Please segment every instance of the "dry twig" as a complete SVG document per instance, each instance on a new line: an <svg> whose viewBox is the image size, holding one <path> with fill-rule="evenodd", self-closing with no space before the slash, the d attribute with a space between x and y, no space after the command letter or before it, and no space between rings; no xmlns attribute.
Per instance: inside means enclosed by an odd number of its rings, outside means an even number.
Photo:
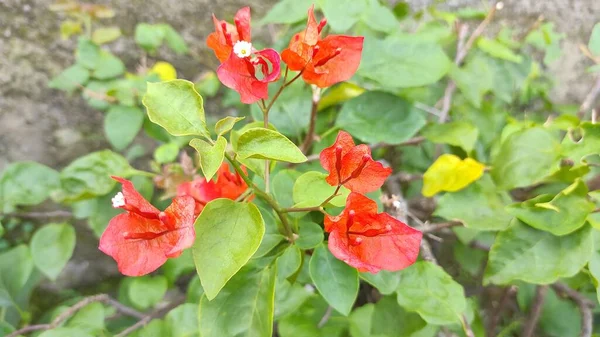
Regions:
<svg viewBox="0 0 600 337"><path fill-rule="evenodd" d="M567 286L567 285L563 283L557 282L552 285L553 290L560 295L565 295L577 304L582 315L581 330L580 337L591 337L593 328L593 317L591 308L595 307L594 302L583 296L583 295Z"/></svg>
<svg viewBox="0 0 600 337"><path fill-rule="evenodd" d="M548 287L547 285L540 285L536 287L536 291L534 299L530 309L530 314L523 328L521 337L532 337L537 325L538 321L540 317L545 297Z"/></svg>

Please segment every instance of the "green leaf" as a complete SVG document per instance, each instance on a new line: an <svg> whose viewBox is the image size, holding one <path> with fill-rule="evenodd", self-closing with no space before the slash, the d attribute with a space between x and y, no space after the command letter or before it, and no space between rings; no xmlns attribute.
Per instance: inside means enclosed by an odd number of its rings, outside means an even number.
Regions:
<svg viewBox="0 0 600 337"><path fill-rule="evenodd" d="M76 313L73 317L69 319L65 326L71 328L77 328L85 331L88 333L96 335L101 335L101 331L105 329L105 323L104 325L105 315L105 311L104 306L99 302L89 304L78 311Z"/></svg>
<svg viewBox="0 0 600 337"><path fill-rule="evenodd" d="M168 143L163 144L156 148L153 155L154 159L157 163L162 164L170 163L176 160L179 153L179 145L173 141Z"/></svg>
<svg viewBox="0 0 600 337"><path fill-rule="evenodd" d="M273 130L262 128L252 128L241 134L237 142L237 154L243 159L253 158L262 159L268 159L293 163L300 163L306 161L306 157L295 144L279 132Z"/></svg>
<svg viewBox="0 0 600 337"><path fill-rule="evenodd" d="M48 277L52 280L55 280L63 269L72 255L75 247L76 238L75 231L72 226L66 223L59 224L49 224L36 231L31 240L31 255L36 266L40 270Z"/></svg>
<svg viewBox="0 0 600 337"><path fill-rule="evenodd" d="M160 24L159 27L163 30L164 34L165 41L168 47L172 50L178 55L182 55L188 52L188 47L185 41L181 35L171 26L167 24Z"/></svg>
<svg viewBox="0 0 600 337"><path fill-rule="evenodd" d="M552 132L542 127L535 127L522 130L513 133L503 141L498 152L492 159L492 164L491 175L499 188L505 190L532 185L542 180L557 168L560 158L560 146L556 140Z"/></svg>
<svg viewBox="0 0 600 337"><path fill-rule="evenodd" d="M227 144L227 140L219 135L216 142L212 145L201 139L195 138L190 141L190 145L198 152L200 159L200 165L206 180L210 180L215 174L217 172L223 161Z"/></svg>
<svg viewBox="0 0 600 337"><path fill-rule="evenodd" d="M509 229L498 234L491 248L484 278L484 284L508 284L516 280L521 280L529 283L540 284L550 284L563 277L570 277L576 274L588 261L592 253L593 243L590 226L586 226L575 232L565 236L558 237L546 232L534 229L515 219Z"/></svg>
<svg viewBox="0 0 600 337"><path fill-rule="evenodd" d="M0 254L0 308L5 307L19 307L17 298L20 293L27 282L33 270L34 266L28 246L23 245L19 245Z"/></svg>
<svg viewBox="0 0 600 337"><path fill-rule="evenodd" d="M328 311L330 310L328 304L319 296L313 296L304 302L302 306L290 314L284 317L278 321L278 335L281 337L344 337L348 328L348 319L335 311L330 312L329 319L324 323L319 324Z"/></svg>
<svg viewBox="0 0 600 337"><path fill-rule="evenodd" d="M440 144L448 144L461 147L467 152L471 152L473 150L479 134L478 128L469 122L461 121L456 121L442 124L437 123L428 125L422 129L421 134L429 141Z"/></svg>
<svg viewBox="0 0 600 337"><path fill-rule="evenodd" d="M348 100L363 94L366 90L358 85L347 82L342 82L329 89L325 91L320 100L318 106L318 111L321 111L327 108L344 102Z"/></svg>
<svg viewBox="0 0 600 337"><path fill-rule="evenodd" d="M120 151L125 149L132 142L139 132L142 127L144 119L144 113L139 108L119 105L114 105L109 110L104 120L104 129L107 139L115 149Z"/></svg>
<svg viewBox="0 0 600 337"><path fill-rule="evenodd" d="M136 25L135 32L135 39L136 43L146 50L152 52L160 46L165 36L165 31L158 26L159 25L154 25L145 23L141 23Z"/></svg>
<svg viewBox="0 0 600 337"><path fill-rule="evenodd" d="M272 7L260 21L260 25L271 23L292 24L306 19L307 15L307 10L314 2L311 0L284 0L276 3Z"/></svg>
<svg viewBox="0 0 600 337"><path fill-rule="evenodd" d="M92 40L95 44L100 45L111 42L117 39L122 35L121 31L119 27L103 27L95 30L92 35Z"/></svg>
<svg viewBox="0 0 600 337"><path fill-rule="evenodd" d="M216 199L207 204L195 223L196 239L192 249L196 268L201 280L202 285L209 300L213 300L231 277L236 274L257 250L262 240L265 230L264 222L260 212L256 206L250 203L239 203L226 199Z"/></svg>
<svg viewBox="0 0 600 337"><path fill-rule="evenodd" d="M215 127L215 131L217 135L218 136L222 136L230 131L234 126L237 122L242 120L246 117L236 117L228 116L222 119L221 119L216 123Z"/></svg>
<svg viewBox="0 0 600 337"><path fill-rule="evenodd" d="M360 273L360 277L367 282L376 288L383 295L389 295L396 291L400 282L400 273L383 270L375 274L367 272Z"/></svg>
<svg viewBox="0 0 600 337"><path fill-rule="evenodd" d="M174 80L170 81L155 83L148 83L147 87L147 91L143 99L143 104L147 109L148 115L151 121L161 126L171 134L175 136L196 135L210 138L210 134L206 126L203 104L203 99L194 88L193 83L185 80Z"/></svg>
<svg viewBox="0 0 600 337"><path fill-rule="evenodd" d="M98 58L92 72L92 77L102 80L110 79L118 76L124 73L125 67L122 61L118 58L109 52L101 50Z"/></svg>
<svg viewBox="0 0 600 337"><path fill-rule="evenodd" d="M553 234L559 236L568 234L584 226L587 217L595 208L595 204L587 200L588 189L586 185L582 180L578 179L577 181L559 193L555 196L547 194L541 195L521 203L516 203L507 207L507 211L523 222L533 227Z"/></svg>
<svg viewBox="0 0 600 337"><path fill-rule="evenodd" d="M129 285L128 290L128 298L136 308L143 310L153 307L163 299L168 287L168 283L166 277L162 276L145 276L133 278Z"/></svg>
<svg viewBox="0 0 600 337"><path fill-rule="evenodd" d="M298 204L302 203L303 207L315 207L321 205L321 203L330 197L336 191L336 187L329 185L325 180L327 174L315 171L310 171L305 173L298 178L293 186L293 198L295 203ZM343 187L338 191L338 195L327 203L337 207L341 207L345 205L346 199L350 192L347 188Z"/></svg>
<svg viewBox="0 0 600 337"><path fill-rule="evenodd" d="M125 158L120 155L108 150L94 152L77 159L67 166L60 174L62 190L57 196L58 199L65 202L70 202L82 200L104 195L108 193L112 190L116 183L111 177L112 175L116 176L125 177L129 176L131 171L133 170Z"/></svg>
<svg viewBox="0 0 600 337"><path fill-rule="evenodd" d="M189 337L198 336L199 331L198 320L198 308L196 304L187 303L179 306L172 310L166 315L165 320L167 324L170 337Z"/></svg>
<svg viewBox="0 0 600 337"><path fill-rule="evenodd" d="M489 39L484 37L480 37L477 41L477 47L481 50L487 53L493 57L502 59L516 63L521 63L523 60L522 56L516 54L508 47L500 42L496 40Z"/></svg>
<svg viewBox="0 0 600 337"><path fill-rule="evenodd" d="M361 22L363 22L370 28L376 31L385 32L393 32L399 28L399 23L396 18L393 12L387 6L383 5L377 0L369 0L368 5L361 17Z"/></svg>
<svg viewBox="0 0 600 337"><path fill-rule="evenodd" d="M397 299L399 304L408 311L416 312L426 321L431 324L440 325L454 324L460 322L461 316L466 308L466 301L463 287L452 279L442 268L430 262L421 261L401 271L401 284L397 291Z"/></svg>
<svg viewBox="0 0 600 337"><path fill-rule="evenodd" d="M475 56L468 59L466 65L462 68L453 65L450 72L450 77L454 80L457 86L468 101L476 108L480 108L482 103L483 95L489 91L495 89L493 84L494 80L492 69L490 69L490 62L486 60L479 54L475 54ZM513 88L511 82L511 90Z"/></svg>
<svg viewBox="0 0 600 337"><path fill-rule="evenodd" d="M76 64L64 70L58 75L51 80L47 85L51 88L62 90L70 93L74 91L82 86L86 84L89 79L90 75L89 70L88 70L80 64Z"/></svg>
<svg viewBox="0 0 600 337"><path fill-rule="evenodd" d="M166 278L167 278L170 284L174 284L180 276L191 272L195 271L195 267L192 255L192 251L188 249L183 251L183 252L179 257L175 258L169 258L166 263L162 267L162 269Z"/></svg>
<svg viewBox="0 0 600 337"><path fill-rule="evenodd" d="M442 191L454 192L461 190L480 178L484 174L485 165L471 158L466 158L463 160L456 156L451 154L442 154L427 170L423 176L423 183L422 194L428 198Z"/></svg>
<svg viewBox="0 0 600 337"><path fill-rule="evenodd" d="M309 266L310 276L319 292L330 305L339 312L346 316L349 314L356 299L359 287L358 272L353 268L342 261L337 259L331 254L326 246L320 245L315 249L310 261Z"/></svg>
<svg viewBox="0 0 600 337"><path fill-rule="evenodd" d="M576 141L571 138L569 134L566 135L561 144L564 155L565 155L576 163L584 163L587 156L598 154L598 148L600 148L600 124L595 124L588 122L582 122L579 129L574 129L581 133L581 138Z"/></svg>
<svg viewBox="0 0 600 337"><path fill-rule="evenodd" d="M205 73L200 78L195 84L196 90L204 97L213 97L217 94L221 84L215 72L210 71ZM235 118L233 117L226 117L223 119L231 118ZM242 119L245 117L237 117Z"/></svg>
<svg viewBox="0 0 600 337"><path fill-rule="evenodd" d="M278 280L282 281L294 275L298 271L301 266L303 257L302 252L297 246L291 245L278 257L276 261L277 269L277 276Z"/></svg>
<svg viewBox="0 0 600 337"><path fill-rule="evenodd" d="M599 250L595 248L595 249L591 256L588 266L589 271L592 277L594 278L596 286L596 292L598 301L600 302L600 252Z"/></svg>
<svg viewBox="0 0 600 337"><path fill-rule="evenodd" d="M460 221L467 227L479 230L504 230L509 226L510 222L513 217L505 211L505 206L510 203L511 199L507 192L498 191L490 177L486 174L480 179L462 190L451 193L445 193L438 201L434 215L453 221Z"/></svg>
<svg viewBox="0 0 600 337"><path fill-rule="evenodd" d="M413 137L425 124L425 116L409 102L396 96L384 92L371 91L345 102L336 121L337 126L347 131L357 138L364 142L373 144L383 142L390 144L399 144Z"/></svg>
<svg viewBox="0 0 600 337"><path fill-rule="evenodd" d="M410 38L406 38L393 35L383 40L379 40L372 38L366 38L361 63L358 73L362 76L376 82L387 90L423 86L435 83L448 73L452 64L440 45L434 42L420 41L418 34Z"/></svg>
<svg viewBox="0 0 600 337"><path fill-rule="evenodd" d="M279 171L272 176L271 183L273 197L274 197L281 207L290 207L295 204L292 193L294 185L301 173L295 170L291 169L284 169Z"/></svg>
<svg viewBox="0 0 600 337"><path fill-rule="evenodd" d="M232 278L215 299L211 301L204 295L201 300L198 313L199 317L200 335L207 337L229 337L233 336L256 337L266 337L272 335L273 323L274 299L276 272L275 268L271 267L259 271L243 270Z"/></svg>
<svg viewBox="0 0 600 337"><path fill-rule="evenodd" d="M371 336L395 336L418 337L432 336L432 334L427 334L426 330L432 330L431 326L428 327L426 322L417 314L408 312L398 305L397 301L391 296L384 297L375 304L370 323L371 329L370 328Z"/></svg>
<svg viewBox="0 0 600 337"><path fill-rule="evenodd" d="M327 22L333 31L338 32L344 32L351 28L354 24L358 22L363 13L367 8L367 1L363 0L317 0L317 2L327 20Z"/></svg>
<svg viewBox="0 0 600 337"><path fill-rule="evenodd" d="M161 337L170 336L170 328L165 321L158 319L154 319L148 324L139 330L136 331L132 334L127 336L136 337Z"/></svg>
<svg viewBox="0 0 600 337"><path fill-rule="evenodd" d="M57 328L50 330L45 331L39 335L37 336L40 337L93 337L92 335L81 329L77 328L67 328L59 327L61 328Z"/></svg>
<svg viewBox="0 0 600 337"><path fill-rule="evenodd" d="M600 23L596 23L593 28L590 37L588 44L588 48L593 55L596 56L600 56Z"/></svg>
<svg viewBox="0 0 600 337"><path fill-rule="evenodd" d="M324 235L323 230L320 225L313 222L302 222L299 224L298 237L294 243L301 249L305 250L314 248L321 244L324 239Z"/></svg>
<svg viewBox="0 0 600 337"><path fill-rule="evenodd" d="M95 44L91 41L85 38L79 38L77 47L75 55L76 56L77 64L81 65L86 68L91 70L95 70L101 56L101 51L100 47Z"/></svg>
<svg viewBox="0 0 600 337"><path fill-rule="evenodd" d="M368 303L364 305L353 310L349 317L349 332L351 337L371 337L372 323L371 325L374 310L376 305L372 303Z"/></svg>
<svg viewBox="0 0 600 337"><path fill-rule="evenodd" d="M34 162L25 161L11 163L6 167L0 176L0 211L8 213L14 211L14 207L20 205L36 205L41 203L49 197L51 192L58 188L60 184L59 175L56 171L44 165Z"/></svg>

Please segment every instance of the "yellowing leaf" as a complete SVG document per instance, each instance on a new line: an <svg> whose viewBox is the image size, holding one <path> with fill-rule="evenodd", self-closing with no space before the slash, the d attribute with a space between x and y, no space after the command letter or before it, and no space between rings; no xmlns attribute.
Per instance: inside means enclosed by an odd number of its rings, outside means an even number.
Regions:
<svg viewBox="0 0 600 337"><path fill-rule="evenodd" d="M152 73L158 75L161 81L166 81L173 80L177 79L177 73L175 68L170 63L162 61L160 61L155 63L153 67L151 68L150 73Z"/></svg>
<svg viewBox="0 0 600 337"><path fill-rule="evenodd" d="M464 188L481 177L486 166L473 159L469 158L462 160L457 156L449 154L444 154L439 157L429 168L424 175L424 179L422 193L425 197L430 197L442 191L454 192Z"/></svg>

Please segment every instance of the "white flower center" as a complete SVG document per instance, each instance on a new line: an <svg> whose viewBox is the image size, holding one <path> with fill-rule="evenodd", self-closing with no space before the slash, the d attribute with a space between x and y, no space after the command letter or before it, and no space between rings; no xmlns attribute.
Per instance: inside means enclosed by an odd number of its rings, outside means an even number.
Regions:
<svg viewBox="0 0 600 337"><path fill-rule="evenodd" d="M250 42L239 40L241 41L236 42L233 48L234 53L235 53L238 57L243 58L250 56L252 51L252 45Z"/></svg>
<svg viewBox="0 0 600 337"><path fill-rule="evenodd" d="M112 200L112 206L115 208L119 208L123 206L125 206L125 198L122 192L118 192L111 200Z"/></svg>

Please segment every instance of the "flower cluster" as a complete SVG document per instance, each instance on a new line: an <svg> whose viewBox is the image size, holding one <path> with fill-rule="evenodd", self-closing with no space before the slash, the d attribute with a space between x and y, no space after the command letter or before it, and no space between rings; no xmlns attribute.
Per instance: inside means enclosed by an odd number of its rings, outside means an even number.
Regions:
<svg viewBox="0 0 600 337"><path fill-rule="evenodd" d="M226 86L238 92L242 103L250 104L268 98L268 84L280 79L280 60L284 61L290 70L299 72L306 83L312 84L322 88L328 87L351 78L358 68L360 61L363 44L363 37L354 37L342 35L330 35L321 39L321 34L326 24L326 19L316 22L313 6L309 9L307 26L305 30L295 35L281 55L273 49L256 50L252 46L250 24L250 10L248 6L239 10L234 18L234 25L213 16L215 31L208 36L207 43L221 63L217 71L218 78Z"/></svg>
<svg viewBox="0 0 600 337"><path fill-rule="evenodd" d="M344 131L340 131L334 144L321 152L320 156L321 166L330 173L325 180L332 186L337 186L338 190L343 186L352 191L346 201L346 206L342 214L335 216L326 215L325 220L325 231L330 233L328 246L333 255L361 271L376 273L382 270L396 271L407 267L414 263L418 256L422 233L386 213L377 213L377 203L362 194L374 191L380 188L392 171L372 159L370 148L364 144L356 146L351 136Z"/></svg>
<svg viewBox="0 0 600 337"><path fill-rule="evenodd" d="M217 173L216 180L208 180L201 178L180 184L177 189L177 196L173 200L171 205L162 213L141 196L130 181L119 177L112 177L122 184L122 190L112 199L113 207L123 209L127 211L112 218L100 239L99 249L115 259L122 274L130 276L139 276L147 274L155 270L165 263L167 259L179 256L184 249L191 247L195 238L194 222L207 203L218 198L226 198L235 200L249 188L238 174L230 172L229 166L224 162Z"/></svg>

